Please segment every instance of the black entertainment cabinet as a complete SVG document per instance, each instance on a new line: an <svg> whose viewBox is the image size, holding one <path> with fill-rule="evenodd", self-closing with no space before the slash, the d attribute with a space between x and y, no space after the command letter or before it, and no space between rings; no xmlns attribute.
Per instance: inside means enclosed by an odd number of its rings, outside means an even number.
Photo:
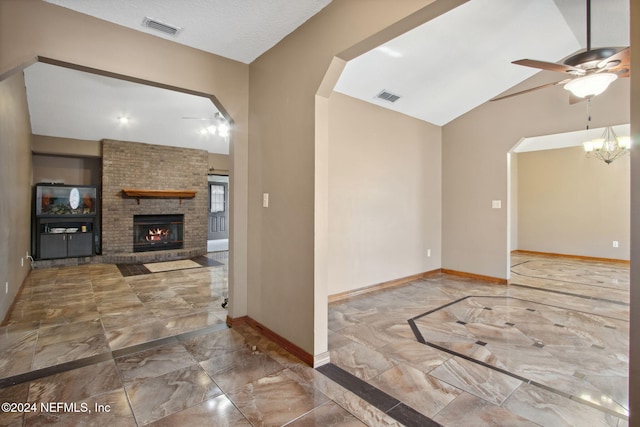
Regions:
<svg viewBox="0 0 640 427"><path fill-rule="evenodd" d="M97 193L96 187L52 184L37 184L34 189L34 211L32 241L34 258L38 260L62 258L91 256L95 254L95 240L97 225L96 215Z"/></svg>

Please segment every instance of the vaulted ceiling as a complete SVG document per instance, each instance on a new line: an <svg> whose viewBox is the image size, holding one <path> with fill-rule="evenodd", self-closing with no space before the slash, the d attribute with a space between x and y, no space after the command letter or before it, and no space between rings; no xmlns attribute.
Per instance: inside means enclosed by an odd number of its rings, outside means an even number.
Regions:
<svg viewBox="0 0 640 427"><path fill-rule="evenodd" d="M586 0L471 0L461 6L349 62L334 90L438 125L445 124L532 76L538 70L511 64L515 59L530 58L554 63L586 47ZM38 134L85 139L125 139L175 145L175 141L183 141L182 145L200 148L205 147L211 152L228 153L224 140L199 133L205 123L215 117L217 111L211 103L202 104L203 98L157 93L163 89L142 88L130 83L89 76L80 77L70 70L52 70L42 64L35 64L26 74L33 131ZM329 4L331 0L245 0L241 2L222 0L184 0L176 1L138 0L45 0L50 3L245 63L250 63ZM592 0L592 42L594 46L629 46L629 0ZM154 135L152 128L143 129L148 117L174 125L173 130L183 137L160 129ZM178 29L174 36L143 26L146 17ZM375 98L383 90L401 97L394 103ZM132 119L128 127L120 126L115 119L126 115ZM170 102L172 108L149 110L149 106ZM89 102L95 107L81 111L76 107ZM558 87L547 90L563 90Z"/></svg>

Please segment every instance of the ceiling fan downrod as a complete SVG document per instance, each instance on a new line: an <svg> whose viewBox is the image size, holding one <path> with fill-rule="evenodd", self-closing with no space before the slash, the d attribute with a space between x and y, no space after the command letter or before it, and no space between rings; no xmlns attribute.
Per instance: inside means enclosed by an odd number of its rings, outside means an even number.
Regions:
<svg viewBox="0 0 640 427"><path fill-rule="evenodd" d="M586 0L586 13L587 17L586 21L587 25L586 32L586 41L587 51L591 51L591 0Z"/></svg>

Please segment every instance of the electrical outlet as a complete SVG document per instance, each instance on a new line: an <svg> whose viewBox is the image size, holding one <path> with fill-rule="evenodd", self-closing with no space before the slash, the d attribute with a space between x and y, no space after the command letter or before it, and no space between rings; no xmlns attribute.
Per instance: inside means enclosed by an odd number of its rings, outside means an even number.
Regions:
<svg viewBox="0 0 640 427"><path fill-rule="evenodd" d="M618 248L619 246L619 242L617 241L613 241L613 246L614 248Z"/></svg>
<svg viewBox="0 0 640 427"><path fill-rule="evenodd" d="M263 193L263 207L266 208L269 206L269 193Z"/></svg>
<svg viewBox="0 0 640 427"><path fill-rule="evenodd" d="M7 281L5 284L5 294L8 294L8 290L9 284Z"/></svg>
<svg viewBox="0 0 640 427"><path fill-rule="evenodd" d="M428 249L427 252L427 257L431 257L431 249Z"/></svg>
<svg viewBox="0 0 640 427"><path fill-rule="evenodd" d="M21 267L24 267L24 257L21 257Z"/></svg>

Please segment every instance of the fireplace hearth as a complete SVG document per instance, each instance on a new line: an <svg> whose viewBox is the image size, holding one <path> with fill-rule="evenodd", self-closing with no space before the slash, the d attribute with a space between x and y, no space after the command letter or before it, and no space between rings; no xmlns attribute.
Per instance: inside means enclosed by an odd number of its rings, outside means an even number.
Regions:
<svg viewBox="0 0 640 427"><path fill-rule="evenodd" d="M177 249L183 248L184 243L183 239L184 215L179 214L164 215L134 215L133 228L133 252L140 252Z"/></svg>

